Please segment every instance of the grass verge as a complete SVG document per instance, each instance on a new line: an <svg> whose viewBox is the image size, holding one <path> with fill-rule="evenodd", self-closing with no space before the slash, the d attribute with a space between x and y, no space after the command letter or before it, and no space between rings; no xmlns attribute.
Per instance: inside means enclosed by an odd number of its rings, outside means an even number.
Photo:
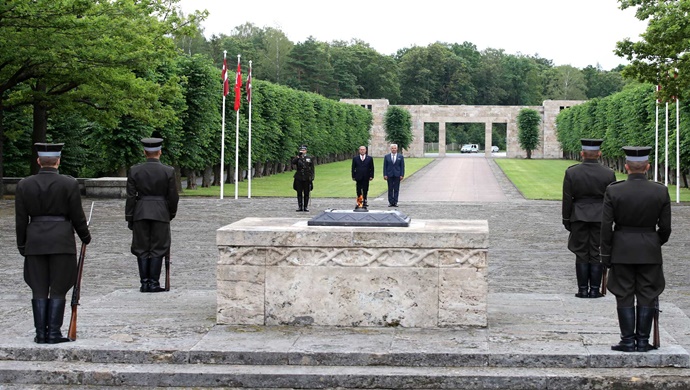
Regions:
<svg viewBox="0 0 690 390"><path fill-rule="evenodd" d="M312 193L312 197L323 198L356 198L355 184L351 177L351 160L347 160L328 164L316 165L315 172L314 189ZM291 197L296 195L292 187L294 170L265 177L252 179L252 197ZM369 197L373 198L387 191L386 181L383 180L383 158L374 158L375 170L375 178L370 182ZM405 165L406 176L410 176L434 160L433 158L405 158ZM213 186L209 188L199 188L195 190L183 190L182 196L197 196L220 197L220 186ZM238 197L247 197L248 181L244 180L238 184ZM224 184L224 197L234 197L235 191L235 184ZM182 180L185 186L186 181Z"/></svg>

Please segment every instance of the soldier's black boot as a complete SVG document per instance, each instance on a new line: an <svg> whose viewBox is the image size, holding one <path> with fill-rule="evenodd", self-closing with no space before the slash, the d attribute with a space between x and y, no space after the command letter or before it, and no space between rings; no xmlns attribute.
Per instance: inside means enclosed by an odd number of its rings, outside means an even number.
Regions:
<svg viewBox="0 0 690 390"><path fill-rule="evenodd" d="M299 212L303 211L303 201L302 194L298 194L297 196L298 204L298 209L294 211Z"/></svg>
<svg viewBox="0 0 690 390"><path fill-rule="evenodd" d="M162 257L153 257L148 260L150 265L148 274L150 283L149 284L149 292L162 292L166 290L161 287L159 281L162 267L163 259Z"/></svg>
<svg viewBox="0 0 690 390"><path fill-rule="evenodd" d="M589 272L590 264L586 263L580 263L576 262L576 276L578 288L578 293L575 294L576 297L581 298L589 298L588 289L589 285L588 281L589 277Z"/></svg>
<svg viewBox="0 0 690 390"><path fill-rule="evenodd" d="M615 351L630 352L635 352L635 307L625 307L623 308L617 308L618 317L620 330L621 330L621 341L616 345L611 346L611 349Z"/></svg>
<svg viewBox="0 0 690 390"><path fill-rule="evenodd" d="M655 348L649 343L650 332L652 327L654 314L656 309L653 307L637 306L637 329L636 333L637 351L640 352L646 352Z"/></svg>
<svg viewBox="0 0 690 390"><path fill-rule="evenodd" d="M150 284L149 286L150 280L148 275L149 265L149 258L139 257L137 259L141 285L140 292L150 292Z"/></svg>
<svg viewBox="0 0 690 390"><path fill-rule="evenodd" d="M47 344L53 344L71 341L69 339L62 336L61 331L61 327L63 323L66 300L64 299L48 299L48 317Z"/></svg>
<svg viewBox="0 0 690 390"><path fill-rule="evenodd" d="M303 211L305 212L309 212L308 206L309 204L309 194L305 194L304 197L304 204Z"/></svg>
<svg viewBox="0 0 690 390"><path fill-rule="evenodd" d="M48 310L48 299L32 299L32 304L34 323L36 331L36 336L34 339L35 342L39 344L43 344L47 342L47 332Z"/></svg>
<svg viewBox="0 0 690 390"><path fill-rule="evenodd" d="M601 284L603 271L603 264L599 263L595 263L593 264L589 264L589 291L588 298L599 298L603 296L600 291Z"/></svg>

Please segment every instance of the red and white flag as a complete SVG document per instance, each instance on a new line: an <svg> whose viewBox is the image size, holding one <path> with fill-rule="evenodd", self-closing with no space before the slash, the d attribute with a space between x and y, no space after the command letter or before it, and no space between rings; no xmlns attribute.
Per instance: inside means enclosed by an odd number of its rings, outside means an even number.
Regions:
<svg viewBox="0 0 690 390"><path fill-rule="evenodd" d="M252 71L251 62L250 60L250 64L248 76L246 83L246 90L247 100L250 104L251 102L251 90L252 86L251 83Z"/></svg>
<svg viewBox="0 0 690 390"><path fill-rule="evenodd" d="M224 55L223 67L222 70L222 74L221 74L223 82L223 96L227 96L229 92L229 87L228 72L227 61Z"/></svg>
<svg viewBox="0 0 690 390"><path fill-rule="evenodd" d="M242 83L241 72L239 56L238 57L238 62L236 76L236 80L234 90L235 94L235 98L234 111L238 111L240 107L240 103L241 89Z"/></svg>

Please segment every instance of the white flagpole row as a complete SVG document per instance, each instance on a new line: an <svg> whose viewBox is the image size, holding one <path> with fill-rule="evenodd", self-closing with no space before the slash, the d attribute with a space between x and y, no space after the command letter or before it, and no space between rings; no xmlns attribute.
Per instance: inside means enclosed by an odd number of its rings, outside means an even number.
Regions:
<svg viewBox="0 0 690 390"><path fill-rule="evenodd" d="M249 72L248 95L248 101L249 105L248 110L249 121L248 128L248 185L248 198L251 198L251 190L252 168L252 104L251 97L253 86L250 84L253 82L252 77L252 62L250 59L249 64Z"/></svg>

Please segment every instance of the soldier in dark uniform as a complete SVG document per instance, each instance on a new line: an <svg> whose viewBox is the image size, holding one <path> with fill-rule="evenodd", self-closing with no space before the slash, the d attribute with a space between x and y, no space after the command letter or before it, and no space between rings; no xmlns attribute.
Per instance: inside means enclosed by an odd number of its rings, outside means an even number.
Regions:
<svg viewBox="0 0 690 390"><path fill-rule="evenodd" d="M25 257L24 266L24 278L32 291L32 305L36 336L34 341L40 344L47 343L51 344L70 341L61 335L67 291L74 286L77 276L76 242L74 236L75 230L84 244L89 244L91 238L82 206L79 185L73 177L58 174L62 144L35 143L40 169L37 174L21 180L17 185L15 197L17 243L20 254Z"/></svg>
<svg viewBox="0 0 690 390"><path fill-rule="evenodd" d="M646 173L649 168L648 159L651 147L624 147L628 179L614 183L608 187L605 194L601 233L601 255L604 265L610 268L607 288L616 298L618 319L621 332L621 341L611 349L626 352L645 352L653 348L649 343L649 338L658 297L664 289L665 281L662 266L662 255L661 246L668 241L671 233L671 209L668 189L662 184L647 180ZM635 306L637 300L637 313Z"/></svg>
<svg viewBox="0 0 690 390"><path fill-rule="evenodd" d="M161 151L163 139L159 138L146 138L141 140L147 161L130 168L127 180L127 196L125 208L125 216L129 229L133 231L131 251L137 258L141 285L140 292L159 292L166 290L160 286L160 276L164 257L169 251L171 243L170 221L174 219L177 211L179 198L176 186L174 169L160 162Z"/></svg>
<svg viewBox="0 0 690 390"><path fill-rule="evenodd" d="M601 221L604 193L608 185L616 181L615 173L610 169L600 164L597 159L601 156L600 146L604 140L598 139L581 139L582 149L580 154L583 159L582 163L571 166L566 170L563 185L562 210L563 224L570 233L568 241L568 249L576 255L576 276L578 287L578 292L575 296L581 298L598 298L602 296L600 292L603 270L599 254Z"/></svg>
<svg viewBox="0 0 690 390"><path fill-rule="evenodd" d="M291 162L296 168L294 176L293 188L297 193L298 207L297 212L308 212L310 192L313 188L313 182L315 175L314 162L313 157L307 154L307 147L303 144L299 150L298 156L294 157Z"/></svg>

